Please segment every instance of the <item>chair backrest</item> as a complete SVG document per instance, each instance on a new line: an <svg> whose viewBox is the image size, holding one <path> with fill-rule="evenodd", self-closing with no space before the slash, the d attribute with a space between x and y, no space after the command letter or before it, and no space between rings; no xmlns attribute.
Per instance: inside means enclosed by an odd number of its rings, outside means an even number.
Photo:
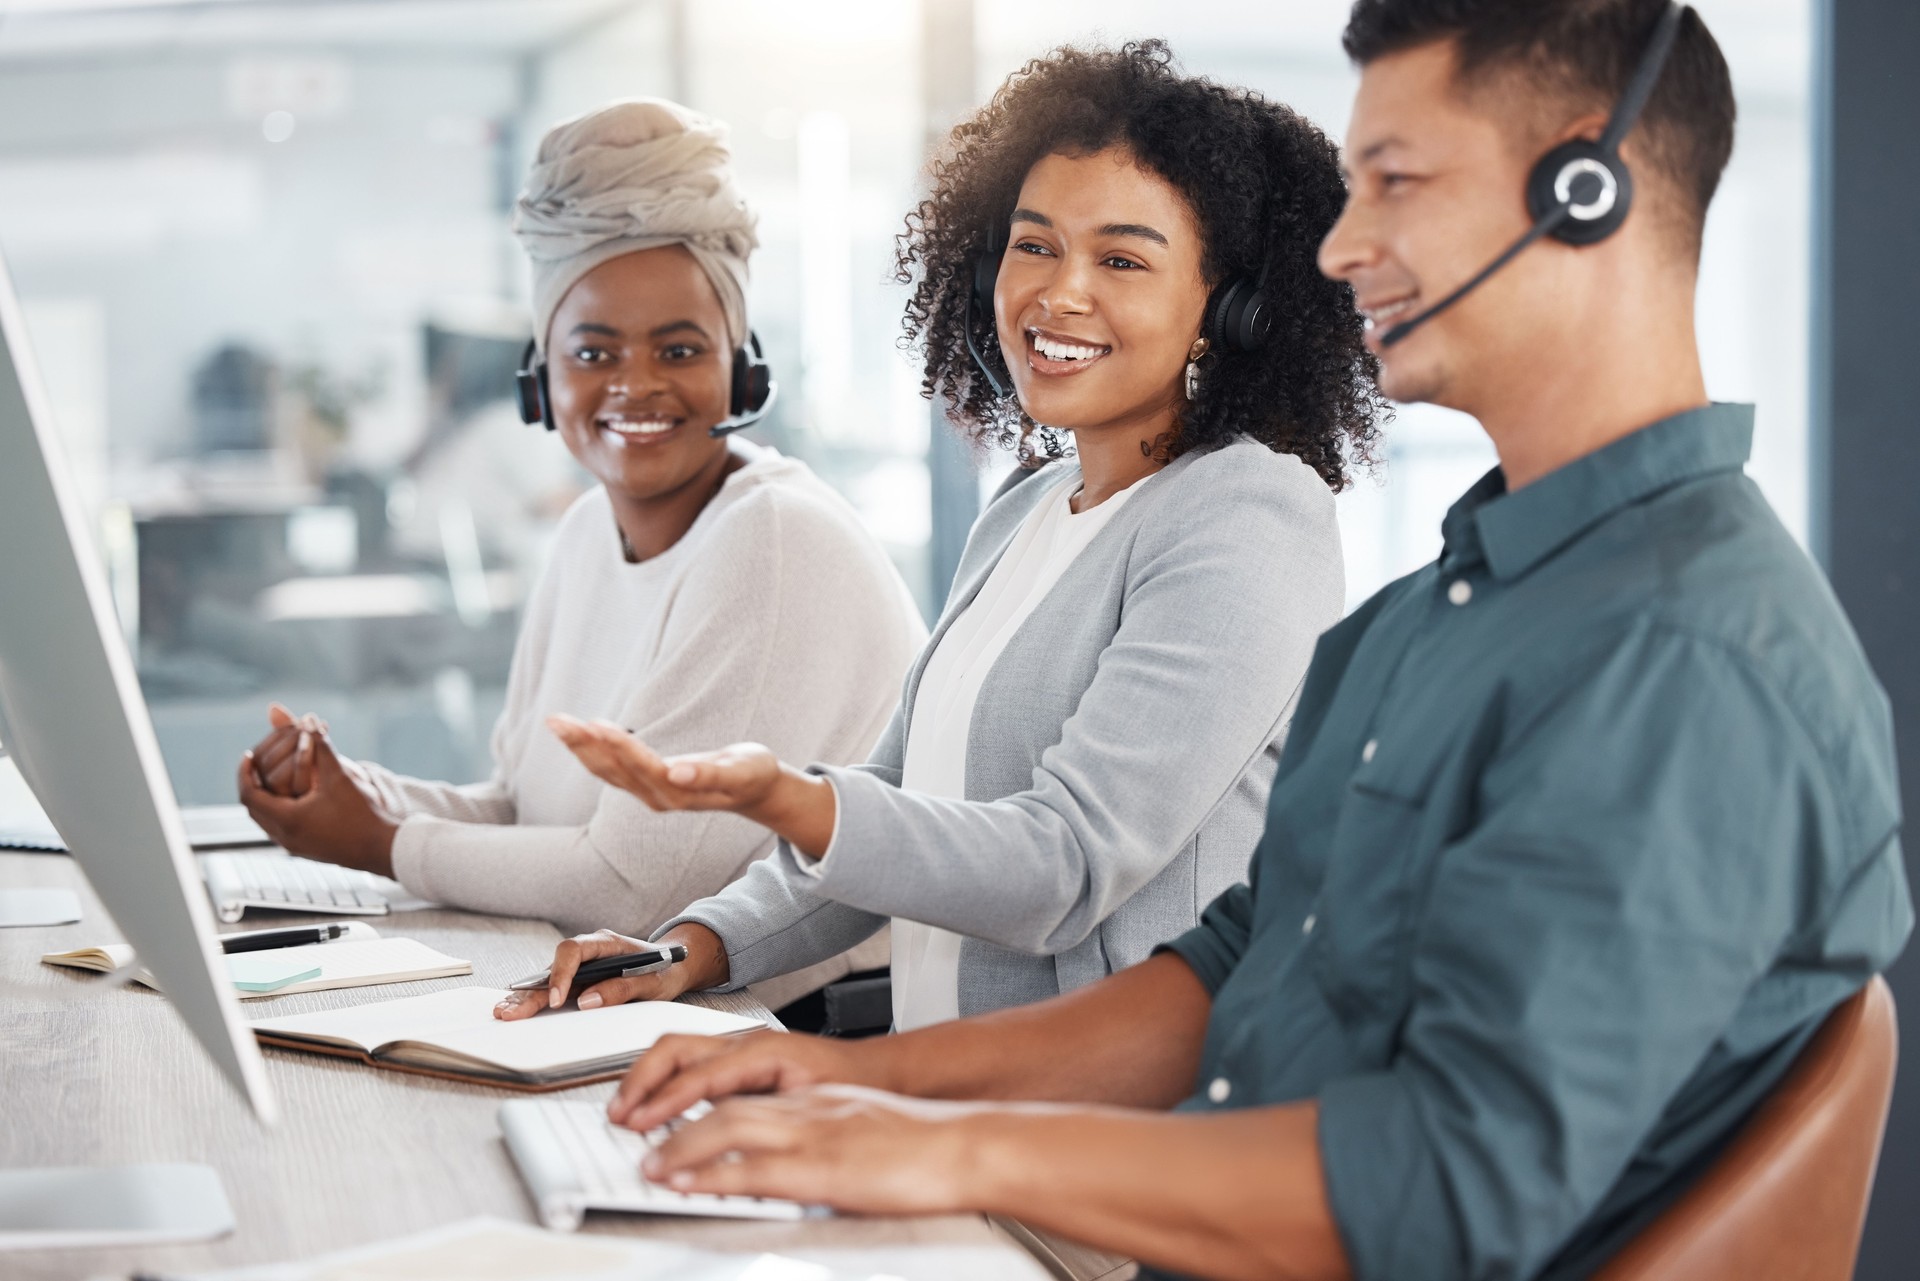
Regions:
<svg viewBox="0 0 1920 1281"><path fill-rule="evenodd" d="M1878 977L1832 1012L1784 1079L1697 1183L1595 1275L1594 1281L1740 1281L1760 1277L1783 1281L1846 1281L1852 1274L1887 1115L1897 1051L1894 1003L1885 981Z"/></svg>

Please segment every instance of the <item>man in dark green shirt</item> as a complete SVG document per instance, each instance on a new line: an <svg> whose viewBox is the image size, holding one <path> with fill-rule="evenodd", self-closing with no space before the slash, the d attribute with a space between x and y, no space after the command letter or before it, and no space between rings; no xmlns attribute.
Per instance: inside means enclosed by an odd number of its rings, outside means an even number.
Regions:
<svg viewBox="0 0 1920 1281"><path fill-rule="evenodd" d="M1888 707L1829 588L1745 475L1752 411L1708 402L1692 330L1692 296L1704 213L1731 146L1733 107L1725 61L1699 17L1652 0L1360 0L1346 40L1363 73L1348 140L1351 204L1322 249L1322 270L1353 284L1391 395L1470 411L1489 433L1501 463L1451 509L1439 561L1387 588L1323 637L1301 696L1249 881L1211 904L1201 926L1146 963L1046 1004L851 1046L791 1036L663 1043L636 1065L610 1112L645 1129L703 1097L778 1090L774 1100L731 1100L665 1145L649 1172L693 1189L788 1196L874 1212L986 1209L1184 1275L1215 1277L1512 1278L1585 1276L1697 1175L1786 1071L1825 1016L1896 955L1911 930ZM1449 298L1529 227L1523 192L1539 156L1580 139L1551 163L1546 211L1562 223L1611 199L1632 216L1584 244L1539 237L1475 291ZM1575 162L1607 158L1609 118L1648 48L1671 36L1671 54L1621 152L1637 190ZM920 1100L1027 1100L1044 1107Z"/></svg>
<svg viewBox="0 0 1920 1281"><path fill-rule="evenodd" d="M1251 881L1213 903L1200 927L1172 944L1213 995L1195 1110L1318 1097L1320 1149L1333 1210L1357 1276L1530 1276L1558 1255L1557 1275L1584 1273L1688 1177L1779 1078L1825 1014L1888 961L1909 928L1886 704L1825 584L1745 476L1752 412L1719 405L1666 418L1509 494L1495 471L1449 513L1440 561L1389 588L1322 638L1296 718Z"/></svg>

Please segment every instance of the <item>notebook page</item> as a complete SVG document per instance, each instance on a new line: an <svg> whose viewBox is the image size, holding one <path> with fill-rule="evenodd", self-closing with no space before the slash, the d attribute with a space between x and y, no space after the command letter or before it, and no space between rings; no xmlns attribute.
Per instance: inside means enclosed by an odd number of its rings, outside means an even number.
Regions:
<svg viewBox="0 0 1920 1281"><path fill-rule="evenodd" d="M345 1009L253 1020L256 1031L333 1039L373 1052L383 1045L402 1040L439 1042L446 1034L485 1023L495 1023L492 1007L508 994L504 989L470 986L412 997L355 1006Z"/></svg>
<svg viewBox="0 0 1920 1281"><path fill-rule="evenodd" d="M512 1071L534 1074L622 1056L638 1055L663 1036L674 1033L725 1035L766 1026L761 1021L692 1005L673 1002L644 1001L592 1010L545 1013L525 1020L505 1022L489 1018L485 1022L423 1038L440 1048Z"/></svg>
<svg viewBox="0 0 1920 1281"><path fill-rule="evenodd" d="M319 964L320 975L270 992L240 992L241 999L253 999L337 988L399 982L472 973L470 963L444 954L416 940L405 938L379 938L360 942L339 942L259 951L252 955L273 959L306 960Z"/></svg>

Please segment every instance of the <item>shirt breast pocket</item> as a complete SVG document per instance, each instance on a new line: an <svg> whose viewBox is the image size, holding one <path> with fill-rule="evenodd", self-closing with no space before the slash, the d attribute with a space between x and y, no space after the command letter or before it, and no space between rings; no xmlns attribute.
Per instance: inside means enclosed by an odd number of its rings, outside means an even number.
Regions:
<svg viewBox="0 0 1920 1281"><path fill-rule="evenodd" d="M1348 1027L1391 1028L1407 1003L1410 926L1425 845L1427 810L1424 788L1397 789L1370 781L1349 783L1335 828L1325 876L1308 922L1303 923L1311 966L1331 1007Z"/></svg>

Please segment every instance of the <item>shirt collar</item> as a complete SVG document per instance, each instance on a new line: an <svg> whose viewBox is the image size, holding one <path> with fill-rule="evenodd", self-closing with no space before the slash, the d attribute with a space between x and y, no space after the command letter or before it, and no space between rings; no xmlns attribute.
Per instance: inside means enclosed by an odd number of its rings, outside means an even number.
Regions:
<svg viewBox="0 0 1920 1281"><path fill-rule="evenodd" d="M1521 576L1601 520L1668 487L1715 472L1741 469L1750 455L1753 425L1752 405L1718 403L1665 418L1559 468L1518 491L1507 493L1503 473L1495 467L1452 506L1443 524L1443 566L1460 566L1484 559L1495 576L1506 580Z"/></svg>

